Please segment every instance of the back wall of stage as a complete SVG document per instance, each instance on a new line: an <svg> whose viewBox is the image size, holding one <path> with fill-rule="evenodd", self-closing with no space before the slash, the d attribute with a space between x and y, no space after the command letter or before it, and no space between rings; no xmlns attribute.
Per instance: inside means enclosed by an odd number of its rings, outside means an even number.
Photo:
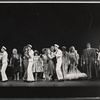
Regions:
<svg viewBox="0 0 100 100"><path fill-rule="evenodd" d="M33 50L37 49L41 54L41 49L45 47L49 47L55 43L59 44L60 45L60 49L64 44L67 48L67 52L68 51L70 46L74 45L80 55L82 54L84 48L86 48L86 43L89 42L93 45L91 46L97 48L100 44L99 34L100 32L100 4L0 4L0 46L5 45L10 57L11 52L13 48L17 48L20 54L21 52L22 54L23 47L29 43L33 45Z"/></svg>

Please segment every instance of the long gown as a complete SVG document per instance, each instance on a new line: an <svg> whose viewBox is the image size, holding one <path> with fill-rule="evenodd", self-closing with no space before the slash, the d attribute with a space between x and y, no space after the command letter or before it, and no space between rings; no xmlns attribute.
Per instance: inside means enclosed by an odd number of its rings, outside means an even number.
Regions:
<svg viewBox="0 0 100 100"><path fill-rule="evenodd" d="M74 79L85 78L88 76L84 73L82 73L78 70L77 66L78 62L78 54L75 53L77 52L72 52L74 53L69 53L70 59L70 66L68 74L67 73L65 78L70 80Z"/></svg>
<svg viewBox="0 0 100 100"><path fill-rule="evenodd" d="M26 57L27 53L28 52L24 52L24 57L23 61L24 69L24 73L23 80L26 80L27 76L27 72L28 64L28 58Z"/></svg>
<svg viewBox="0 0 100 100"><path fill-rule="evenodd" d="M69 53L65 51L64 53L63 51L62 62L62 70L64 79L65 79L67 72L68 74L68 70L69 60L70 62L69 57Z"/></svg>

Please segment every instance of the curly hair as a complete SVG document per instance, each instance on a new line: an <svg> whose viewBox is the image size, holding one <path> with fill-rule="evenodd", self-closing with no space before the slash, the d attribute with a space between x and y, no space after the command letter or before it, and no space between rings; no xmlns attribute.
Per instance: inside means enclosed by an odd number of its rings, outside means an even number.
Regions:
<svg viewBox="0 0 100 100"><path fill-rule="evenodd" d="M73 46L72 45L69 49L69 53L70 52L74 51L72 50L76 48Z"/></svg>

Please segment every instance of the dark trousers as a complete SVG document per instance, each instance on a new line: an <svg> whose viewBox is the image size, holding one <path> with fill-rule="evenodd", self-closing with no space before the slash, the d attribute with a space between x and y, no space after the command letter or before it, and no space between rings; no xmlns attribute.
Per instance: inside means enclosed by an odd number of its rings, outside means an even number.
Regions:
<svg viewBox="0 0 100 100"><path fill-rule="evenodd" d="M98 76L97 73L97 67L94 60L92 59L88 59L88 61L87 61L85 66L86 68L86 73L88 77L88 79L93 79L97 77Z"/></svg>

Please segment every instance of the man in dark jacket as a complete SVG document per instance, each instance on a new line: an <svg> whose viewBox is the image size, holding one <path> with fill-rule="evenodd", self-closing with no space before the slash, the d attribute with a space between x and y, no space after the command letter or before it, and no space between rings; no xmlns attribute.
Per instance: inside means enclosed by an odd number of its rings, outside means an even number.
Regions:
<svg viewBox="0 0 100 100"><path fill-rule="evenodd" d="M86 72L88 79L92 80L92 78L93 80L96 75L96 52L94 48L91 48L91 47L90 43L87 43L87 50L86 48L83 52L83 64L84 64L86 68Z"/></svg>

